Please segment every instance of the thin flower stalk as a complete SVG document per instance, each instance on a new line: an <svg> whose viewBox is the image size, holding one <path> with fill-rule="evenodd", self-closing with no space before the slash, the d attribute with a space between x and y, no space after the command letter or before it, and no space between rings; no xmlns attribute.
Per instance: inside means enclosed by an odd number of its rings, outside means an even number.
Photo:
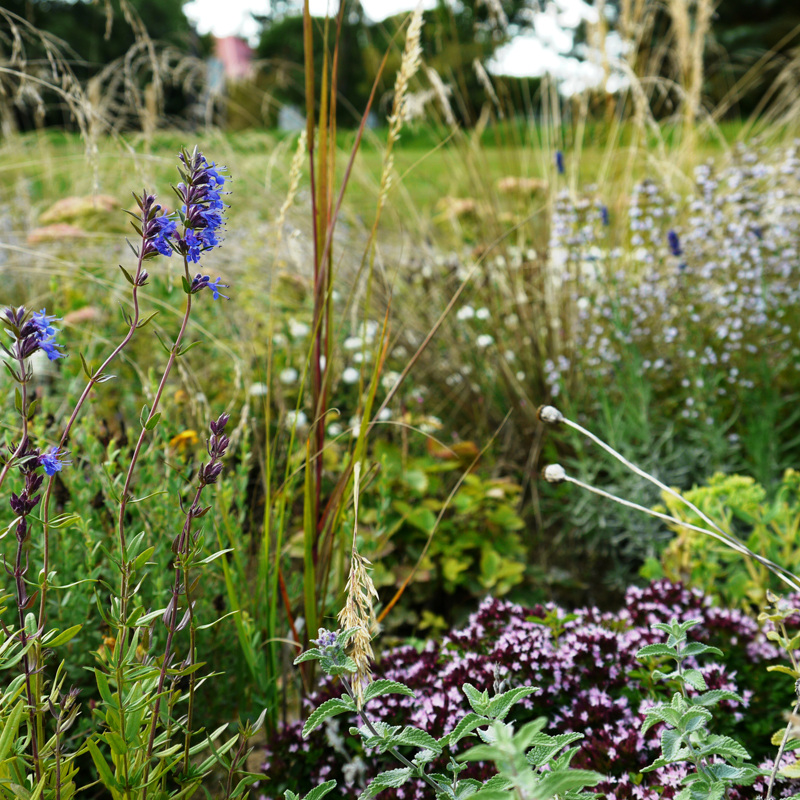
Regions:
<svg viewBox="0 0 800 800"><path fill-rule="evenodd" d="M222 470L222 459L229 445L229 439L223 432L230 418L228 414L223 414L210 425L211 434L207 442L207 450L211 461L201 466L198 475L198 485L191 503L185 513L184 526L173 542L172 549L176 556L175 571L170 600L162 618L168 633L154 703L145 763L143 800L147 798L147 785L159 718L159 711L167 673L173 658L174 635L188 625L193 628L193 604L189 579L189 568L195 541L192 532L192 523L206 514L211 507L201 507L200 498L205 487L216 483ZM184 751L184 771L188 770L191 735L191 718L195 685L192 679L190 685L190 707ZM186 661L186 667L195 664L194 638L193 631L190 635L190 651ZM178 621L180 596L185 595L187 608L182 620Z"/></svg>
<svg viewBox="0 0 800 800"><path fill-rule="evenodd" d="M95 385L109 380L111 376L104 376L105 371L124 348L129 344L135 332L140 326L139 289L146 284L148 273L143 268L143 261L158 254L165 255L161 242L164 238L163 232L169 229L168 218L164 215L158 215L163 208L156 203L156 196L144 193L140 198L134 195L141 211L139 219L142 240L138 250L136 270L132 279L132 293L133 313L129 318L129 329L120 343L109 355L97 370L92 372L63 430L58 447L64 448L73 426L87 398ZM43 576L41 588L39 616L39 626L44 627L46 615L46 602L50 557L50 501L56 474L51 474L47 482L43 502ZM155 240L160 241L157 246Z"/></svg>
<svg viewBox="0 0 800 800"><path fill-rule="evenodd" d="M675 525L702 533L715 538L742 555L752 558L769 570L794 591L800 592L800 580L791 573L768 559L752 551L744 545L731 537L720 535L717 531L699 527L617 496L572 477L559 465L550 465L542 472L545 480L552 483L568 482L597 495Z"/></svg>

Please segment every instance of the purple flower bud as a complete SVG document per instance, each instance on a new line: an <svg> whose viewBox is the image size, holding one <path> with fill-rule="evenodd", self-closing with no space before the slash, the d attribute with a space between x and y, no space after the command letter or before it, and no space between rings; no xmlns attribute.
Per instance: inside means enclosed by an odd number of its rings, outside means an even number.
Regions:
<svg viewBox="0 0 800 800"><path fill-rule="evenodd" d="M218 435L223 431L227 424L230 419L230 414L224 413L219 416L217 420L211 422L209 426L213 434Z"/></svg>
<svg viewBox="0 0 800 800"><path fill-rule="evenodd" d="M555 161L558 173L563 175L565 171L564 161L564 157L561 150L557 150L555 154Z"/></svg>

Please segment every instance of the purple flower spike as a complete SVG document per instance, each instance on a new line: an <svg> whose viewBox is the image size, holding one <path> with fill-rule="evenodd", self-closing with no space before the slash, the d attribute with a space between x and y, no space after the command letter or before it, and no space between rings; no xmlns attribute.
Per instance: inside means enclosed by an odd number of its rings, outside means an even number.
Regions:
<svg viewBox="0 0 800 800"><path fill-rule="evenodd" d="M178 184L177 191L183 201L181 212L187 232L183 240L179 241L178 247L189 262L198 264L202 253L220 245L221 241L217 233L224 227L224 214L225 204L221 198L220 188L224 185L226 178L222 173L226 168L218 167L214 162L210 165L200 151L196 150L192 153L182 152L179 157L185 168L182 174L186 181ZM214 297L223 296L215 292Z"/></svg>
<svg viewBox="0 0 800 800"><path fill-rule="evenodd" d="M563 151L557 150L555 154L555 159L557 170L559 174L564 174L565 170Z"/></svg>
<svg viewBox="0 0 800 800"><path fill-rule="evenodd" d="M66 453L60 448L54 446L49 452L40 456L38 460L40 465L43 467L46 474L51 477L62 470L62 466L71 465L72 462L65 457Z"/></svg>
<svg viewBox="0 0 800 800"><path fill-rule="evenodd" d="M47 315L45 308L40 311L33 314L32 319L32 324L34 328L34 335L36 339L36 349L43 351L52 362L66 355L58 349L64 346L55 341L55 337L60 329L56 328L51 324L55 321L60 321L53 315Z"/></svg>

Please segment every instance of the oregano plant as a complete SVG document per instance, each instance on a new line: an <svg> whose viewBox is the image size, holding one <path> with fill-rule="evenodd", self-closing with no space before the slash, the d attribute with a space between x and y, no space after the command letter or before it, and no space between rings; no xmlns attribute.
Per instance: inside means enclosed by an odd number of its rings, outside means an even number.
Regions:
<svg viewBox="0 0 800 800"><path fill-rule="evenodd" d="M357 717L360 724L350 728L350 733L361 738L364 747L392 755L402 766L381 772L374 777L360 796L364 800L375 796L385 789L398 788L415 779L424 781L430 788L432 796L444 800L471 798L475 800L576 800L592 796L583 789L597 784L603 778L598 773L570 768L570 762L579 748L572 745L583 737L579 732L552 737L543 733L544 717L517 728L506 719L516 703L537 691L537 687L525 686L497 692L492 696L468 683L461 686L471 708L458 722L451 732L439 738L413 725L395 726L370 718L368 707L370 700L386 694L401 694L414 697L412 690L400 682L378 679L362 688L363 703L358 702L350 679L357 670L355 662L345 650L359 628L352 628L335 633L321 629L314 647L300 655L294 663L316 660L326 674L339 678L345 692L341 697L329 699L310 715L302 731L305 739L329 718L343 714ZM460 776L469 761L494 762L499 773L484 782ZM478 736L482 743L459 755L449 752L464 738ZM335 781L329 781L313 789L303 800L317 800L336 786ZM430 762L448 754L447 774L428 770ZM286 800L300 800L294 792L286 791Z"/></svg>

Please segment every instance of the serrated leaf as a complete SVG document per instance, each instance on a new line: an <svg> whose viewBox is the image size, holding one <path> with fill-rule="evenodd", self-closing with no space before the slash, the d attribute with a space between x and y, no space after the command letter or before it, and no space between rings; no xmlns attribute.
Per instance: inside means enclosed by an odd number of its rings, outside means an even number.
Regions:
<svg viewBox="0 0 800 800"><path fill-rule="evenodd" d="M374 681L368 686L364 692L364 701L366 702L377 697L389 694L399 694L415 698L414 692L403 684L398 682L385 679L379 679Z"/></svg>
<svg viewBox="0 0 800 800"><path fill-rule="evenodd" d="M333 698L325 702L321 705L310 715L303 728L302 737L306 738L327 719L345 712L356 713L355 703L348 697L346 698Z"/></svg>
<svg viewBox="0 0 800 800"><path fill-rule="evenodd" d="M686 669L683 676L685 681L693 688L697 691L704 691L707 689L707 685L703 676L697 669Z"/></svg>
<svg viewBox="0 0 800 800"><path fill-rule="evenodd" d="M296 665L311 660L317 660L322 658L322 652L317 648L312 648L302 653L294 659L293 664Z"/></svg>
<svg viewBox="0 0 800 800"><path fill-rule="evenodd" d="M537 796L541 798L550 798L570 792L579 791L586 787L596 785L604 778L599 773L586 770L570 770L547 773L536 787Z"/></svg>
<svg viewBox="0 0 800 800"><path fill-rule="evenodd" d="M387 771L379 774L373 779L364 791L359 797L364 799L373 797L382 790L388 788L397 788L403 785L411 776L411 770L408 768L402 768Z"/></svg>
<svg viewBox="0 0 800 800"><path fill-rule="evenodd" d="M337 786L336 780L330 780L314 788L305 796L304 800L320 800L334 788Z"/></svg>
<svg viewBox="0 0 800 800"><path fill-rule="evenodd" d="M636 654L636 658L641 661L643 658L666 657L677 659L678 655L674 649L665 644L657 643L655 644L647 645L639 649Z"/></svg>
<svg viewBox="0 0 800 800"><path fill-rule="evenodd" d="M742 698L736 693L726 690L711 690L691 700L692 704L696 706L710 707L723 700L742 702Z"/></svg>
<svg viewBox="0 0 800 800"><path fill-rule="evenodd" d="M486 716L488 710L489 700L487 692L479 692L471 683L466 683L461 687L475 713Z"/></svg>
<svg viewBox="0 0 800 800"><path fill-rule="evenodd" d="M401 733L393 738L393 743L417 747L423 749L431 750L438 754L442 752L442 745L432 736L425 731L411 726L406 726Z"/></svg>
<svg viewBox="0 0 800 800"><path fill-rule="evenodd" d="M487 716L495 718L499 720L504 720L508 713L515 703L524 698L538 691L539 687L527 686L512 689L491 699L487 711Z"/></svg>
<svg viewBox="0 0 800 800"><path fill-rule="evenodd" d="M695 656L708 653L721 657L724 655L722 651L715 647L706 645L699 642L689 642L684 647L681 654L685 657L691 656Z"/></svg>
<svg viewBox="0 0 800 800"><path fill-rule="evenodd" d="M466 736L471 734L475 729L483 725L489 725L490 721L488 718L474 713L475 712L468 712L451 732L440 740L442 744L452 746Z"/></svg>

